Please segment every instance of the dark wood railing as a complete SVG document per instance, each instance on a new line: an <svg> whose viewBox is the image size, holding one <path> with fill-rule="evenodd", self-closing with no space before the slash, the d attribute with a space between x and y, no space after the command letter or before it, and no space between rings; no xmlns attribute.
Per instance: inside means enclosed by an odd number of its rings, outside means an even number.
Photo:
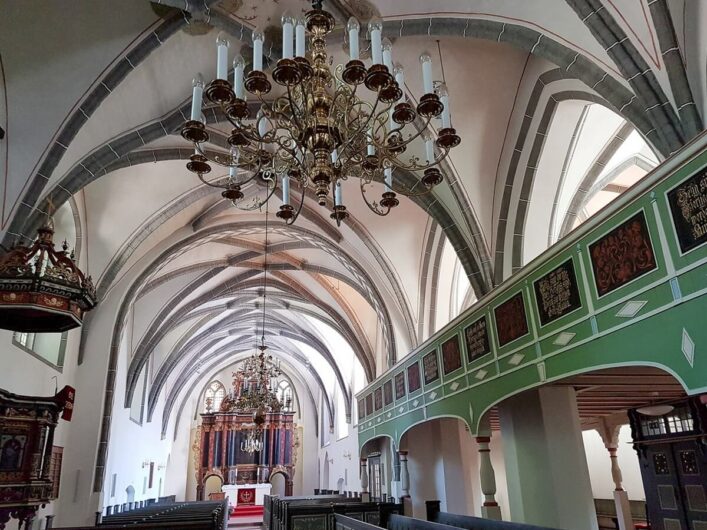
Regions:
<svg viewBox="0 0 707 530"><path fill-rule="evenodd" d="M153 504L147 507L106 516L94 526L88 527L55 527L55 530L105 530L111 528L124 528L128 527L134 530L167 529L212 530L226 530L228 518L228 506L226 500L217 502L208 501L200 502L186 502L167 504Z"/></svg>
<svg viewBox="0 0 707 530"><path fill-rule="evenodd" d="M342 495L319 495L307 497L289 497L265 496L263 525L266 530L290 530L295 527L297 523L306 519L307 527L311 530L335 530L335 515L341 515L350 516L375 526L385 528L390 516L395 513L402 513L402 505L393 503L371 502L363 502L358 498L349 498Z"/></svg>
<svg viewBox="0 0 707 530"><path fill-rule="evenodd" d="M434 529L439 530L437 526L442 525L446 527L459 528L470 530L551 530L546 527L542 527L520 523L499 521L470 516L448 513L440 511L440 501L426 501L426 507L428 522L436 525ZM396 521L396 523L402 525L395 528L389 525L389 530L400 530L404 527L407 530L432 530L434 528L416 525L405 527L405 524L410 524L409 521Z"/></svg>

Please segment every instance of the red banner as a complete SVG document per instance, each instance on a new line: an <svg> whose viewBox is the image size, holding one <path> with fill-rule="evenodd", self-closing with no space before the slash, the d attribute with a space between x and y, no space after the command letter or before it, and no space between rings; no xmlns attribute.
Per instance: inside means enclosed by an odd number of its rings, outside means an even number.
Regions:
<svg viewBox="0 0 707 530"><path fill-rule="evenodd" d="M71 421L73 412L73 407L75 399L75 390L73 387L66 385L56 396L56 398L63 407L61 418L67 421Z"/></svg>
<svg viewBox="0 0 707 530"><path fill-rule="evenodd" d="M239 505L255 505L255 488L243 488L238 490L238 494L237 503Z"/></svg>

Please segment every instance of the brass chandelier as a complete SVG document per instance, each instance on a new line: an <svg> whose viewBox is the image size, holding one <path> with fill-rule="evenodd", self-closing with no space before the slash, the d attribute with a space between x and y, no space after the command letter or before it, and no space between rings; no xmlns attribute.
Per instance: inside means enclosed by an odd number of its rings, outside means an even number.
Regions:
<svg viewBox="0 0 707 530"><path fill-rule="evenodd" d="M233 84L228 81L228 41L220 34L217 40L217 77L205 87L200 74L194 79L191 118L182 126L181 135L194 144L195 151L186 166L206 184L222 188L222 196L243 209L258 209L281 188L282 203L276 215L290 224L296 220L303 206L307 188L312 188L320 205L325 206L330 192L335 200L331 216L339 224L348 216L340 183L352 177L359 177L361 194L368 207L378 215L386 215L398 204L397 193L410 197L427 193L444 179L438 165L461 140L451 125L446 85L433 83L431 57L426 52L420 56L425 93L414 106L404 95L404 70L392 62L392 45L388 39L382 39L382 22L376 18L368 23L371 42L372 64L367 68L359 57L359 23L353 16L347 23L350 61L331 70L325 37L335 29L335 18L323 8L318 0L302 21L282 16L283 52L272 73L272 80L281 87L281 95L266 99L273 87L263 69L263 33L253 31L253 69L245 76L245 62L241 56L235 57ZM204 145L210 141L202 113L204 95L209 103L221 109L233 128L227 139L230 151L226 154L208 153ZM264 196L246 205L242 188L256 179L267 187ZM215 184L204 179L213 164L230 169L225 184ZM425 140L425 160L414 154L404 154L417 139ZM367 190L375 182L383 182L383 192L379 199L368 199ZM252 117L246 99L248 94L255 97L260 110ZM396 177L396 170L415 173L413 181ZM432 120L440 117L441 125L433 140ZM294 201L290 190L294 181L299 187L299 197Z"/></svg>

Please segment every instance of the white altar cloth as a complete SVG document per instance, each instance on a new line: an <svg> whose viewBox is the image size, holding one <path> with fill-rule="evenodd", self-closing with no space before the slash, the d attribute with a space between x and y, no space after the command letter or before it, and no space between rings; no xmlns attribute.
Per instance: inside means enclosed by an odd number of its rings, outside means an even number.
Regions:
<svg viewBox="0 0 707 530"><path fill-rule="evenodd" d="M222 490L226 495L229 500L229 506L234 509L238 504L238 492L242 489L255 489L255 500L254 504L260 506L264 505L264 496L270 494L272 485L269 483L261 483L257 484L237 484L223 485Z"/></svg>

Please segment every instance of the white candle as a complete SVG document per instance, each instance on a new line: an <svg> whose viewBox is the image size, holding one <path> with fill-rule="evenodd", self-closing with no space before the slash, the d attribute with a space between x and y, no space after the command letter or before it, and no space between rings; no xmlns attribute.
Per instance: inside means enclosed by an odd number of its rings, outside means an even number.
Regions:
<svg viewBox="0 0 707 530"><path fill-rule="evenodd" d="M193 92L191 112L191 120L196 121L201 121L201 111L203 94L204 84L203 79L201 73L198 73L193 80Z"/></svg>
<svg viewBox="0 0 707 530"><path fill-rule="evenodd" d="M230 44L223 33L219 32L217 39L217 79L227 80L228 49Z"/></svg>
<svg viewBox="0 0 707 530"><path fill-rule="evenodd" d="M399 64L397 64L394 69L395 80L399 87L403 90L404 90L404 85L405 81L404 70L403 66Z"/></svg>
<svg viewBox="0 0 707 530"><path fill-rule="evenodd" d="M295 29L296 41L296 56L300 57L304 57L306 52L305 47L305 22L300 17L297 21Z"/></svg>
<svg viewBox="0 0 707 530"><path fill-rule="evenodd" d="M338 160L338 150L336 149L334 149L331 154L331 158L332 164L336 164L336 163Z"/></svg>
<svg viewBox="0 0 707 530"><path fill-rule="evenodd" d="M373 133L372 129L369 129L368 136L367 155L370 156L374 156L375 154L375 147L373 144Z"/></svg>
<svg viewBox="0 0 707 530"><path fill-rule="evenodd" d="M391 192L392 190L392 168L387 168L384 170L385 180L384 178L385 186L385 191L387 192Z"/></svg>
<svg viewBox="0 0 707 530"><path fill-rule="evenodd" d="M252 37L253 43L253 70L260 71L262 70L262 55L264 36L261 32L257 31L253 31Z"/></svg>
<svg viewBox="0 0 707 530"><path fill-rule="evenodd" d="M432 163L434 160L434 152L433 139L426 135L425 140L425 144L426 158L428 163Z"/></svg>
<svg viewBox="0 0 707 530"><path fill-rule="evenodd" d="M257 117L258 129L258 133L261 138L264 137L267 131L267 121L263 114L259 112Z"/></svg>
<svg viewBox="0 0 707 530"><path fill-rule="evenodd" d="M382 23L379 18L374 18L369 22L368 27L371 38L371 42L372 58L373 64L381 64L382 60Z"/></svg>
<svg viewBox="0 0 707 530"><path fill-rule="evenodd" d="M282 180L282 200L283 204L288 205L290 204L290 179L289 175L283 175Z"/></svg>
<svg viewBox="0 0 707 530"><path fill-rule="evenodd" d="M423 80L424 90L425 94L433 93L432 68L431 56L427 53L423 53L420 57L420 61L422 65Z"/></svg>
<svg viewBox="0 0 707 530"><path fill-rule="evenodd" d="M293 18L286 14L282 16L282 30L283 34L282 51L282 57L284 58L291 59L293 56Z"/></svg>
<svg viewBox="0 0 707 530"><path fill-rule="evenodd" d="M347 26L349 38L350 60L359 60L359 35L360 25L357 19L353 16L349 18Z"/></svg>
<svg viewBox="0 0 707 530"><path fill-rule="evenodd" d="M393 69L392 56L392 42L388 38L384 38L382 42L382 51L383 63L388 69L391 73Z"/></svg>
<svg viewBox="0 0 707 530"><path fill-rule="evenodd" d="M342 204L342 190L341 181L337 180L334 190L335 200L335 205L337 206L341 206Z"/></svg>
<svg viewBox="0 0 707 530"><path fill-rule="evenodd" d="M451 128L451 119L449 105L449 101L448 92L447 88L445 84L441 84L438 89L438 93L441 102L444 106L443 111L441 116L442 122L442 128Z"/></svg>
<svg viewBox="0 0 707 530"><path fill-rule="evenodd" d="M244 74L245 62L242 56L239 53L234 59L233 63L234 73L234 89L236 97L240 99L244 99Z"/></svg>

